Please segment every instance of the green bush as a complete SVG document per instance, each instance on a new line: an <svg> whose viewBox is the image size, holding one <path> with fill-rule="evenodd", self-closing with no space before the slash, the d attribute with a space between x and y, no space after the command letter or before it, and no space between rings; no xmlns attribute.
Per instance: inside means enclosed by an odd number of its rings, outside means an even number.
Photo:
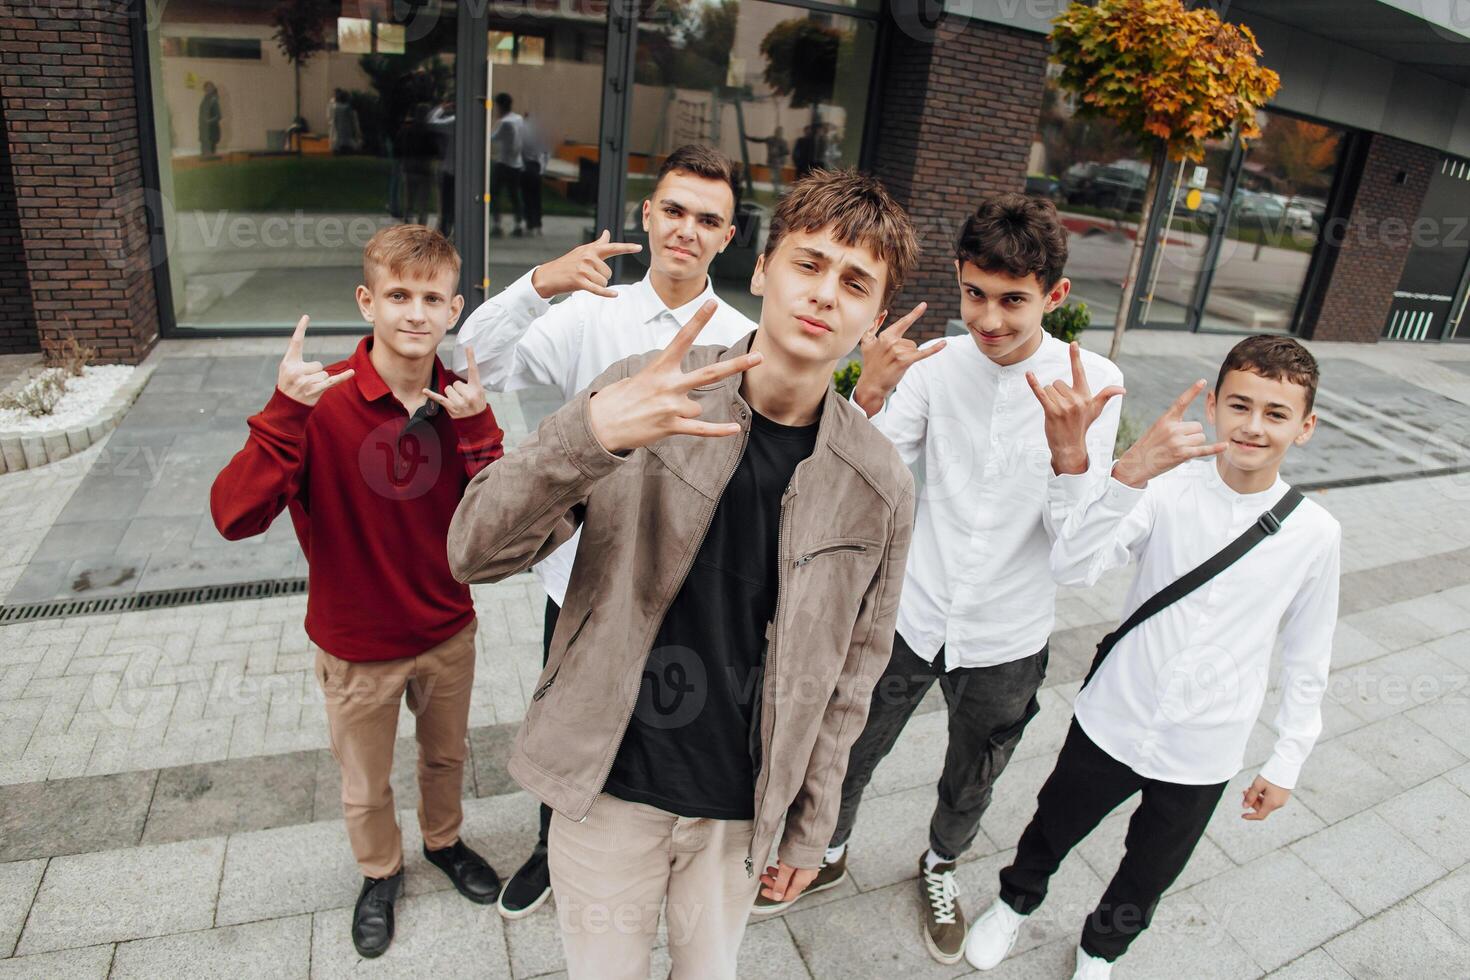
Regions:
<svg viewBox="0 0 1470 980"><path fill-rule="evenodd" d="M1086 304L1082 302L1065 304L1043 315L1043 326L1046 331L1066 344L1076 340L1090 324L1091 314Z"/></svg>
<svg viewBox="0 0 1470 980"><path fill-rule="evenodd" d="M850 398L857 382L861 374L862 366L860 361L855 360L836 370L833 375L833 383L838 393L845 398Z"/></svg>

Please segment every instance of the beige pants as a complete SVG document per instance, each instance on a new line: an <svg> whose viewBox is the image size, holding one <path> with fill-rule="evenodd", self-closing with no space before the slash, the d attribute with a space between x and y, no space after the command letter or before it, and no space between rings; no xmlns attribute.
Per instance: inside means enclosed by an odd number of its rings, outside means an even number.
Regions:
<svg viewBox="0 0 1470 980"><path fill-rule="evenodd" d="M745 862L753 831L753 822L689 818L603 794L598 797L585 821L579 823L554 813L549 835L549 868L570 980L648 980L660 907L664 905L673 978L734 979L739 948L760 882L746 873Z"/></svg>
<svg viewBox="0 0 1470 980"><path fill-rule="evenodd" d="M461 794L469 709L475 662L475 621L458 634L416 656L382 662L350 662L317 648L315 673L324 693L331 747L341 769L344 816L354 856L366 877L386 877L402 867L402 845L390 781L400 702L407 696L408 709L415 715L418 746L419 820L425 844L434 850L456 842L462 820Z"/></svg>

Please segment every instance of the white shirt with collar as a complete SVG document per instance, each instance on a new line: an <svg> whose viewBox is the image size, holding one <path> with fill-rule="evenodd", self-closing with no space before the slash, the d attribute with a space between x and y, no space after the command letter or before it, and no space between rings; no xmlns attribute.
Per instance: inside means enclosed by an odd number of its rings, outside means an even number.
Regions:
<svg viewBox="0 0 1470 980"><path fill-rule="evenodd" d="M1054 623L1056 587L1049 570L1052 510L1075 503L1089 484L1079 478L1058 478L1053 474L1042 409L1024 376L1030 370L1044 387L1056 380L1073 381L1069 345L1043 332L1041 346L1028 358L1013 365L999 366L983 354L969 336L950 337L945 350L913 365L872 423L892 441L907 465L923 458L924 473L896 629L915 654L931 662L944 645L946 669L994 666L1036 654L1047 642ZM1104 473L1110 470L1122 399L1113 397L1088 434L1089 470ZM1102 356L1083 350L1083 366L1093 392L1123 382L1119 368Z"/></svg>
<svg viewBox="0 0 1470 980"><path fill-rule="evenodd" d="M700 296L673 310L665 305L646 276L640 282L609 287L619 295L609 299L577 290L555 305L540 296L532 284L533 269L477 308L460 329L451 365L462 375L468 364L464 346L473 344L483 386L488 390L507 392L538 385L555 385L568 401L607 368L626 357L665 347L707 300L718 300L708 279ZM533 569L553 601L562 606L581 530ZM697 339L700 345L731 346L757 327L734 307L722 302Z"/></svg>
<svg viewBox="0 0 1470 980"><path fill-rule="evenodd" d="M1075 702L1076 720L1098 747L1142 776L1180 784L1205 785L1226 781L1241 769L1249 735L1269 688L1273 647L1280 646L1282 699L1273 724L1279 737L1260 775L1273 784L1290 789L1322 728L1320 703L1326 687L1338 604L1341 532L1339 523L1315 501L1303 500L1278 530L1208 583L1138 625L1119 641ZM1224 548L1277 502L1289 488L1279 477L1268 491L1238 494L1221 479L1214 459L1188 463L1135 489L1106 476L1089 475L1088 501L1058 523L1058 538L1052 554L1053 571L1062 584L1091 584L1105 571L1137 560L1138 569L1125 601L1120 622L1151 596Z"/></svg>

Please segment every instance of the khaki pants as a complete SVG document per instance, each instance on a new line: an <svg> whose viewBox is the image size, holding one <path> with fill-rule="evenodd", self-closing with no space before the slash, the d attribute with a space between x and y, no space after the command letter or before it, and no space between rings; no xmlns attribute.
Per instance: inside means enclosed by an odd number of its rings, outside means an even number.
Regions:
<svg viewBox="0 0 1470 980"><path fill-rule="evenodd" d="M552 818L549 843L550 876L571 980L647 980L661 906L665 905L672 978L735 978L737 954L760 882L746 873L745 862L753 832L753 822L689 818L600 794L585 821L577 823L556 812Z"/></svg>
<svg viewBox="0 0 1470 980"><path fill-rule="evenodd" d="M353 853L365 877L388 877L402 867L402 845L390 781L400 702L406 694L409 709L415 716L418 745L419 820L425 844L432 850L448 846L457 841L462 820L462 774L467 753L466 738L475 661L476 622L472 622L454 637L413 657L383 662L349 662L317 648L315 672L324 694L332 752L341 767L344 816Z"/></svg>

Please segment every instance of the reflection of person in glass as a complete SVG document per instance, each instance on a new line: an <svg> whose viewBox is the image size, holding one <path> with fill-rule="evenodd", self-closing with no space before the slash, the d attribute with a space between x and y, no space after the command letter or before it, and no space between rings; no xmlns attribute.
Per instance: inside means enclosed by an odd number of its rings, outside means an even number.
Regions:
<svg viewBox="0 0 1470 980"><path fill-rule="evenodd" d="M198 112L198 126L201 157L214 158L220 140L222 112L217 88L211 80L203 83L203 93Z"/></svg>
<svg viewBox="0 0 1470 980"><path fill-rule="evenodd" d="M501 225L501 212L503 200L508 198L512 206L514 225L513 235L520 238L523 234L523 204L521 194L521 179L523 167L524 120L522 116L512 110L512 98L508 93L502 92L494 97L495 124L490 137L492 150L491 205L493 223L491 234L496 238L504 235Z"/></svg>
<svg viewBox="0 0 1470 980"><path fill-rule="evenodd" d="M751 141L765 144L767 153L767 161L773 193L779 197L781 193L782 183L782 173L787 160L790 155L790 147L784 136L783 127L777 125L771 137L748 137Z"/></svg>
<svg viewBox="0 0 1470 980"><path fill-rule="evenodd" d="M456 140L455 135L456 114L452 100L446 100L434 108L428 115L427 124L437 143L437 153L439 160L439 185L440 221L438 230L448 237L452 237L454 209Z"/></svg>
<svg viewBox="0 0 1470 980"><path fill-rule="evenodd" d="M539 237L542 233L542 176L549 160L549 153L538 123L528 113L523 117L522 130L522 154L521 189L527 234Z"/></svg>
<svg viewBox="0 0 1470 980"><path fill-rule="evenodd" d="M734 237L735 167L726 155L706 144L687 144L666 157L641 212L650 243L649 274L639 283L612 286L612 260L642 251L638 244L609 241L609 234L535 268L478 307L461 328L453 363L467 368L467 350L476 350L483 384L491 391L514 391L536 385L555 385L568 401L609 366L630 355L665 346L707 300L717 299L707 270ZM531 914L549 896L548 843L551 809L541 805L539 839L533 853L509 881L499 901L500 913L510 920ZM543 663L547 660L576 554L576 536L533 568L548 595L543 636ZM735 344L756 326L723 300L700 336L703 343Z"/></svg>
<svg viewBox="0 0 1470 980"><path fill-rule="evenodd" d="M438 150L433 133L428 126L429 106L421 103L406 114L399 128L396 142L403 162L404 196L403 218L411 224L427 224L432 166Z"/></svg>
<svg viewBox="0 0 1470 980"><path fill-rule="evenodd" d="M347 93L339 87L334 93L327 110L329 144L333 155L355 151L360 145L360 131L356 112L349 100Z"/></svg>
<svg viewBox="0 0 1470 980"><path fill-rule="evenodd" d="M792 156L797 178L799 179L809 173L817 166L818 156L818 137L817 132L820 124L809 124L803 128L803 133L795 142Z"/></svg>

